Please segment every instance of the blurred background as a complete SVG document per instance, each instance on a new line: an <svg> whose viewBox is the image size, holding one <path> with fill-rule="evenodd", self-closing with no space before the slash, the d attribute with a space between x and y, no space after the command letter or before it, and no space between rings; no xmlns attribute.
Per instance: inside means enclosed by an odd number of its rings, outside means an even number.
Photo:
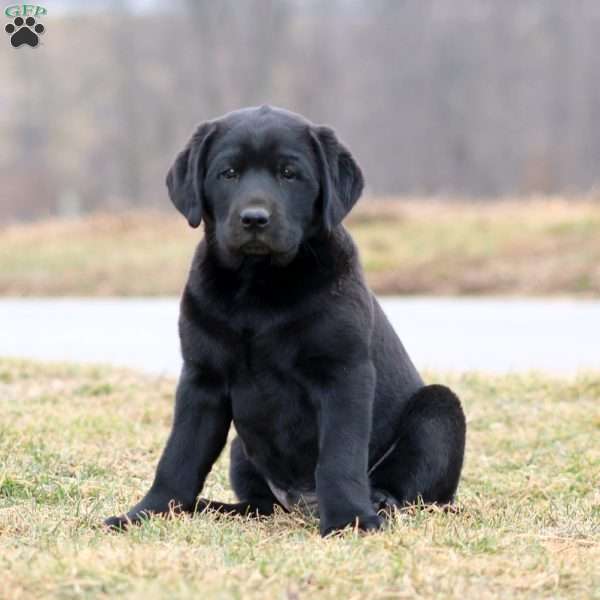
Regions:
<svg viewBox="0 0 600 600"><path fill-rule="evenodd" d="M41 3L47 10L41 46L12 48L6 34L0 52L0 294L154 295L179 293L195 234L187 232L170 205L163 182L167 169L197 123L242 106L272 103L304 114L314 121L334 126L360 162L367 179L365 198L349 224L360 244L370 282L380 293L422 293L597 294L600 290L599 192L600 172L600 3L596 0L303 0L127 0ZM131 274L143 272L151 252L164 272L150 279Z"/></svg>
<svg viewBox="0 0 600 600"><path fill-rule="evenodd" d="M600 3L595 0L362 0L221 0L121 2L42 2L48 13L42 47L12 49L5 39L0 57L0 157L1 216L4 220L135 206L164 207L163 174L196 123L242 106L272 102L336 127L365 169L369 195L446 194L484 198L517 193L572 193L589 191L600 179Z"/></svg>

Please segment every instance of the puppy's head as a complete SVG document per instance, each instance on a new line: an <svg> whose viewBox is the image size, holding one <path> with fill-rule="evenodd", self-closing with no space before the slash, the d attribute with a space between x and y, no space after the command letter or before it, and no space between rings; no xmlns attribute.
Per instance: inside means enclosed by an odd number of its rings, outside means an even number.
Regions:
<svg viewBox="0 0 600 600"><path fill-rule="evenodd" d="M177 157L167 176L167 185L171 200L194 228L205 218L209 243L215 243L219 254L225 265L238 266L247 257L263 257L279 265L288 264L295 256L303 241L322 230L330 230L339 225L361 194L363 183L361 171L348 150L340 143L332 129L313 124L299 115L280 109L265 106L236 111L199 126L186 147Z"/></svg>

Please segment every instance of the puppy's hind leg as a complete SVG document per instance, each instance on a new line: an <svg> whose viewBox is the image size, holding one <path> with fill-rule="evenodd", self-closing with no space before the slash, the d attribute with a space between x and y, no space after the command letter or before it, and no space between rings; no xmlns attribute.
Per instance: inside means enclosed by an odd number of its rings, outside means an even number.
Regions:
<svg viewBox="0 0 600 600"><path fill-rule="evenodd" d="M275 505L281 505L274 496L266 481L260 474L245 454L240 440L237 436L232 442L230 458L230 479L234 490L240 501L236 503L225 503L203 499L199 500L198 509L208 508L222 514L250 516L268 516L273 513Z"/></svg>
<svg viewBox="0 0 600 600"><path fill-rule="evenodd" d="M441 385L430 385L419 389L411 399L401 424L401 428L394 450L371 475L371 488L384 490L397 500L396 505L407 505L415 503L420 497L425 503L446 504L452 502L457 488L463 463L466 429L465 418L459 399L449 388Z"/></svg>

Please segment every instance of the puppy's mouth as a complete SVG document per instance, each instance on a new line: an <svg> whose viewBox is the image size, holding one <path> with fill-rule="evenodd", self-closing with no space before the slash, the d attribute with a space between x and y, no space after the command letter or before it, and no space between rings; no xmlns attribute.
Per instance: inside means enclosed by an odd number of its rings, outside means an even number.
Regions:
<svg viewBox="0 0 600 600"><path fill-rule="evenodd" d="M262 256L270 254L272 252L271 248L264 243L257 240L253 240L246 243L240 248L243 254L247 255L258 256Z"/></svg>

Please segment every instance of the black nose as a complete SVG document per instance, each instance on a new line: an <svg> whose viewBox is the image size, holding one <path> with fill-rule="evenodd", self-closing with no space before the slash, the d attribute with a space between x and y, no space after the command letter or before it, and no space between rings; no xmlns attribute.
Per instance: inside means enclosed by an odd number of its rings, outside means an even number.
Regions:
<svg viewBox="0 0 600 600"><path fill-rule="evenodd" d="M249 207L242 210L240 214L240 218L243 226L246 228L256 227L263 228L269 224L270 216L269 212L265 208L259 207Z"/></svg>

